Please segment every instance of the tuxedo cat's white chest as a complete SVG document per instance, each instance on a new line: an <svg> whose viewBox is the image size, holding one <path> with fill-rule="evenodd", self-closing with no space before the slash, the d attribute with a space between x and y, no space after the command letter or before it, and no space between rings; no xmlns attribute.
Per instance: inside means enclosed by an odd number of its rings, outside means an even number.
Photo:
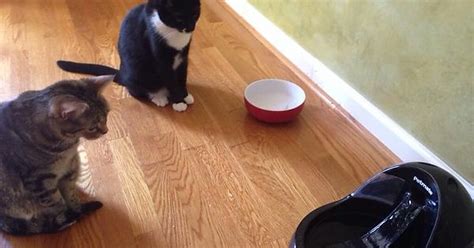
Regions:
<svg viewBox="0 0 474 248"><path fill-rule="evenodd" d="M158 34L165 39L166 43L171 47L177 50L182 50L183 48L189 44L191 38L192 32L187 33L185 32L181 32L178 30L174 28L170 27L163 23L159 17L158 13L155 10L151 16L151 22L155 29Z"/></svg>

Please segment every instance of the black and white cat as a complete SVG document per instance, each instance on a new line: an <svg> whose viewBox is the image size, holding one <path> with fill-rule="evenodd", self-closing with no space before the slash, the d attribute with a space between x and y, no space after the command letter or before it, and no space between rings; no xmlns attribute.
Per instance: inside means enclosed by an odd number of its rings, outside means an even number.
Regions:
<svg viewBox="0 0 474 248"><path fill-rule="evenodd" d="M149 100L159 106L164 107L171 101L174 111L185 111L188 104L194 104L194 97L188 93L186 85L187 78L188 56L192 34L200 15L200 0L149 0L148 3L137 6L127 14L121 26L118 44L118 49L121 61L119 70L103 65L80 63L65 61L58 61L58 66L66 71L94 75L105 75L116 74L114 81L126 87L131 95L139 99Z"/></svg>

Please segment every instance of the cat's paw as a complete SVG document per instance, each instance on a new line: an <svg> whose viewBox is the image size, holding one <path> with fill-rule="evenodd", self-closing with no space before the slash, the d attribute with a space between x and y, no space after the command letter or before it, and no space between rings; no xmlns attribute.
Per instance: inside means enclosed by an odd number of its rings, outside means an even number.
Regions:
<svg viewBox="0 0 474 248"><path fill-rule="evenodd" d="M172 107L173 107L174 110L178 112L182 112L186 110L187 108L187 104L182 102L178 103L173 103Z"/></svg>
<svg viewBox="0 0 474 248"><path fill-rule="evenodd" d="M48 227L49 230L46 232L54 232L63 230L72 225L76 223L79 218L81 217L81 213L75 211L70 209L68 209L63 212L59 214L55 217L54 221L51 226Z"/></svg>
<svg viewBox="0 0 474 248"><path fill-rule="evenodd" d="M168 105L169 102L167 97L155 97L150 100L155 104L160 107L164 107Z"/></svg>
<svg viewBox="0 0 474 248"><path fill-rule="evenodd" d="M61 231L71 226L77 222L77 220L73 220L73 221L68 222L61 225L57 228L58 229L54 231Z"/></svg>
<svg viewBox="0 0 474 248"><path fill-rule="evenodd" d="M87 214L99 209L102 208L103 204L99 201L90 201L92 202L88 202L81 205L81 214Z"/></svg>
<svg viewBox="0 0 474 248"><path fill-rule="evenodd" d="M190 105L191 104L195 103L194 102L194 98L189 92L188 94L184 99L185 103Z"/></svg>
<svg viewBox="0 0 474 248"><path fill-rule="evenodd" d="M150 94L149 96L150 100L158 106L160 107L164 107L168 105L169 101L168 99L169 93L170 92L166 89L164 88L155 93Z"/></svg>

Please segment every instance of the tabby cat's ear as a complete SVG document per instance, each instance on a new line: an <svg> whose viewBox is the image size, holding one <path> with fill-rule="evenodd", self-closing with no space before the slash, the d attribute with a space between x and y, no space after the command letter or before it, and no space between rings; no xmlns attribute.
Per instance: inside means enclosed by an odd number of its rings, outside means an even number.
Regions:
<svg viewBox="0 0 474 248"><path fill-rule="evenodd" d="M52 98L49 103L49 116L55 118L65 120L73 120L78 118L85 112L89 109L89 105L83 101L71 95L60 95Z"/></svg>
<svg viewBox="0 0 474 248"><path fill-rule="evenodd" d="M102 75L104 76L89 77L91 78L83 79L87 82L88 86L92 88L100 94L105 87L106 86L111 82L112 82L115 76L116 75Z"/></svg>

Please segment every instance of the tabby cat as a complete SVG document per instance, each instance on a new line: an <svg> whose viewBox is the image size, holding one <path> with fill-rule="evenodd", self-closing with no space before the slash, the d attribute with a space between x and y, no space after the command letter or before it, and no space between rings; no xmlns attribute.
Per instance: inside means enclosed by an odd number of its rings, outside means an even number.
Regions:
<svg viewBox="0 0 474 248"><path fill-rule="evenodd" d="M8 233L19 235L56 232L65 228L72 224L80 217L102 207L102 203L98 201L93 201L81 203L76 193L76 181L78 177L80 163L77 149L80 138L93 139L99 138L108 131L106 124L109 108L106 101L100 93L107 83L112 80L114 76L101 76L79 80L67 80L58 82L42 90L24 92L12 101L0 103L0 229Z"/></svg>
<svg viewBox="0 0 474 248"><path fill-rule="evenodd" d="M107 66L92 64L58 61L58 66L64 70L72 72L94 75L116 74L115 81L127 88L131 95L139 99L150 100L159 106L164 107L171 101L174 110L183 111L187 109L187 104L195 103L192 95L188 93L186 85L187 78L188 56L192 34L200 15L200 0L149 0L147 4L142 4L132 9L126 16L121 26L118 44L118 49L121 61L119 70Z"/></svg>

